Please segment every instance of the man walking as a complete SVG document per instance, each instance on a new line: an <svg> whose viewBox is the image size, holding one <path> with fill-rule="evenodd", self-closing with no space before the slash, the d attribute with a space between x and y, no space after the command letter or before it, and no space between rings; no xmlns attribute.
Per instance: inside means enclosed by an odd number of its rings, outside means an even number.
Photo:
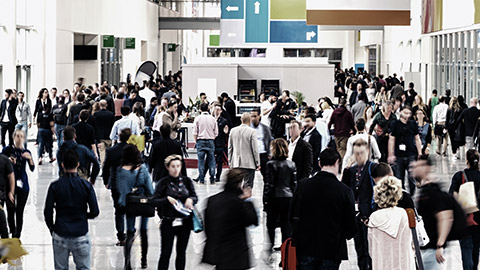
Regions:
<svg viewBox="0 0 480 270"><path fill-rule="evenodd" d="M251 126L256 132L257 141L258 149L260 160L260 171L264 179L265 177L266 169L266 165L269 160L269 156L271 156L270 144L273 139L270 128L261 122L263 119L259 108L255 108L251 113Z"/></svg>
<svg viewBox="0 0 480 270"><path fill-rule="evenodd" d="M217 166L216 173L216 177L215 181L220 183L220 178L222 173L223 167L223 163L226 151L229 128L228 120L222 116L223 109L220 103L216 103L214 107L214 115L216 119L218 127L218 135L215 139L215 157Z"/></svg>
<svg viewBox="0 0 480 270"><path fill-rule="evenodd" d="M218 135L218 127L215 118L208 113L209 103L201 103L200 108L202 113L194 119L194 124L193 135L196 143L198 162L199 175L197 179L194 179L194 181L204 184L204 179L206 174L205 167L207 164L210 176L210 183L213 184L215 183L215 158L214 154L215 148L214 140Z"/></svg>
<svg viewBox="0 0 480 270"><path fill-rule="evenodd" d="M101 100L99 103L100 107L100 111L95 112L94 116L95 118L96 128L95 126L96 141L99 151L100 160L103 166L105 158L106 149L110 148L112 144L112 141L109 136L113 127L114 122L114 113L108 110L107 109L108 104L106 100Z"/></svg>
<svg viewBox="0 0 480 270"><path fill-rule="evenodd" d="M312 161L313 159L312 146L307 142L301 138L301 123L293 119L290 123L290 129L289 127L290 136L288 150L288 158L294 162L296 166L297 170L297 180L299 181L305 178L308 178L312 172Z"/></svg>
<svg viewBox="0 0 480 270"><path fill-rule="evenodd" d="M466 144L465 148L467 149L465 150L473 149L474 147L474 130L478 120L480 116L480 110L477 108L478 100L477 98L471 98L470 101L470 106L468 109L464 110L455 124L455 129L463 121L465 128Z"/></svg>
<svg viewBox="0 0 480 270"><path fill-rule="evenodd" d="M332 131L332 125L334 125L334 134L336 146L339 153L342 159L345 156L347 141L350 136L354 131L355 128L352 114L347 110L346 105L346 100L342 98L340 101L340 106L334 110L327 128Z"/></svg>
<svg viewBox="0 0 480 270"><path fill-rule="evenodd" d="M357 232L355 216L354 198L351 189L340 182L337 178L341 159L339 154L335 149L327 148L320 155L320 163L322 170L312 177L299 182L291 206L290 222L293 226L292 239L295 245L300 269L339 269L341 261L348 259L347 240L353 238Z"/></svg>
<svg viewBox="0 0 480 270"><path fill-rule="evenodd" d="M133 135L140 135L140 130L139 126L138 121L135 120L129 117L130 111L131 111L129 107L124 106L121 109L122 118L116 121L114 124L110 133L110 138L113 142L117 141L118 137L118 133L122 130L129 127Z"/></svg>
<svg viewBox="0 0 480 270"><path fill-rule="evenodd" d="M407 106L401 109L400 119L392 122L390 129L390 135L388 145L388 161L390 165L392 165L395 177L401 180L403 184L403 188L406 188L407 184L405 180L405 171L408 170L408 176L407 181L409 185L409 192L413 197L415 190L415 181L412 176L409 167L417 158L422 153L421 142L419 135L417 123L413 120L410 120L412 113L410 107Z"/></svg>
<svg viewBox="0 0 480 270"><path fill-rule="evenodd" d="M90 262L91 244L88 232L88 219L93 219L99 215L99 209L93 185L78 176L77 169L79 165L79 160L75 151L69 150L63 154L61 166L66 174L50 184L47 194L44 211L44 215L45 221L53 239L53 247L55 267L57 270L69 268L69 256L71 252L77 268L83 270L90 269ZM54 219L54 209L55 211L55 222Z"/></svg>
<svg viewBox="0 0 480 270"><path fill-rule="evenodd" d="M1 142L3 147L5 147L5 141L6 134L8 131L9 145L13 145L13 134L15 127L17 123L16 114L17 101L14 97L13 91L10 89L5 89L5 99L1 100L0 111L0 120Z"/></svg>
<svg viewBox="0 0 480 270"><path fill-rule="evenodd" d="M31 128L32 122L32 113L29 104L24 100L24 96L25 96L23 92L19 92L18 95L18 103L15 114L18 122L16 126L15 125L15 129L20 129L24 131L25 135L25 144L27 143L28 131L29 128Z"/></svg>
<svg viewBox="0 0 480 270"><path fill-rule="evenodd" d="M253 188L255 175L255 170L260 170L260 160L258 148L256 131L250 127L251 123L251 117L250 113L243 113L241 119L241 125L232 129L230 134L228 146L228 153L231 169L236 168L244 170L245 174L244 183L244 187L250 186L249 187Z"/></svg>
<svg viewBox="0 0 480 270"><path fill-rule="evenodd" d="M66 114L67 110L67 106L65 103L65 97L61 96L59 96L57 100L57 103L53 106L52 111L54 124L55 128L55 132L57 140L57 145L59 150L63 142L63 131L67 123L67 118Z"/></svg>
<svg viewBox="0 0 480 270"><path fill-rule="evenodd" d="M437 146L436 153L441 156L446 156L447 149L448 143L448 134L446 126L446 122L448 110L448 105L446 104L446 100L445 96L441 96L439 100L440 103L434 108L433 113L433 117L434 133L437 139ZM443 152L442 149L442 144L443 146Z"/></svg>
<svg viewBox="0 0 480 270"><path fill-rule="evenodd" d="M316 173L316 172L320 171L319 162L319 158L322 147L322 137L317 129L316 124L316 116L313 114L309 114L304 118L304 122L305 126L303 132L302 130L301 136L303 140L311 145L312 149L312 174Z"/></svg>

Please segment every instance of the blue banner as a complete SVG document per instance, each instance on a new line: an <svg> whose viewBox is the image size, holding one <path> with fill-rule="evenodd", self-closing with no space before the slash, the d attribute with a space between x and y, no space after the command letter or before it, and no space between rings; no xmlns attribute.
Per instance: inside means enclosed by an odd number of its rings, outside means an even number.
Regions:
<svg viewBox="0 0 480 270"><path fill-rule="evenodd" d="M221 19L244 19L244 0L221 0Z"/></svg>
<svg viewBox="0 0 480 270"><path fill-rule="evenodd" d="M318 43L318 26L314 25L311 26L306 24L306 21L270 21L270 43Z"/></svg>
<svg viewBox="0 0 480 270"><path fill-rule="evenodd" d="M269 11L269 0L246 0L246 8L245 6L246 14L245 27L246 31L245 36L245 43L268 43L268 33Z"/></svg>

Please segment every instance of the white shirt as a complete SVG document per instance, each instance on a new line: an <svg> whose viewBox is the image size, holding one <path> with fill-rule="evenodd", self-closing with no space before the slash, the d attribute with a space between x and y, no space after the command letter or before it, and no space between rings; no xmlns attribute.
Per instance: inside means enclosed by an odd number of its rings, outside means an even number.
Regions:
<svg viewBox="0 0 480 270"><path fill-rule="evenodd" d="M265 149L264 136L263 128L260 124L256 127L252 124L251 123L251 128L252 128L256 131L258 148L259 152L259 154L266 153L267 153L267 150Z"/></svg>
<svg viewBox="0 0 480 270"><path fill-rule="evenodd" d="M440 103L434 108L433 113L433 124L436 125L436 123L441 122L446 122L447 113L448 109L448 105L444 103Z"/></svg>
<svg viewBox="0 0 480 270"><path fill-rule="evenodd" d="M366 90L366 94L369 102L372 102L374 100L375 96L375 89L373 88L367 88Z"/></svg>
<svg viewBox="0 0 480 270"><path fill-rule="evenodd" d="M148 107L152 98L157 96L156 95L154 91L148 88L144 88L143 90L139 91L139 93L140 97L144 98L147 105Z"/></svg>
<svg viewBox="0 0 480 270"><path fill-rule="evenodd" d="M328 125L322 121L318 121L317 119L316 123L316 127L320 134L322 138L322 144L321 151L323 151L327 147L329 143L331 138L330 135L328 128Z"/></svg>
<svg viewBox="0 0 480 270"><path fill-rule="evenodd" d="M262 114L261 123L267 126L268 127L270 127L271 121L270 117L269 116L271 112L271 110L268 114L264 115L263 116L264 111L265 111L273 107L273 104L272 104L267 100L261 104L261 112Z"/></svg>
<svg viewBox="0 0 480 270"><path fill-rule="evenodd" d="M110 139L115 141L119 138L118 137L119 132L125 128L130 128L132 133L132 135L140 135L140 131L139 129L138 122L134 120L127 116L123 116L123 117L115 122L111 131L110 135Z"/></svg>
<svg viewBox="0 0 480 270"><path fill-rule="evenodd" d="M291 160L292 160L295 149L298 142L300 138L300 136L294 141L292 143L290 138L290 142L288 146L288 159Z"/></svg>
<svg viewBox="0 0 480 270"><path fill-rule="evenodd" d="M325 109L322 114L322 118L319 119L328 125L329 123L334 110L331 108L327 108L329 109Z"/></svg>

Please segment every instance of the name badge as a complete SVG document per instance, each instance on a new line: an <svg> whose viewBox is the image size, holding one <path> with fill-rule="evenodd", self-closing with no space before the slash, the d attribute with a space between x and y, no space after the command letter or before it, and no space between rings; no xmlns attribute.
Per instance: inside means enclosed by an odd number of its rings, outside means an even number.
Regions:
<svg viewBox="0 0 480 270"><path fill-rule="evenodd" d="M359 207L358 203L355 203L355 212L359 212Z"/></svg>
<svg viewBox="0 0 480 270"><path fill-rule="evenodd" d="M406 145L404 144L400 144L399 146L399 150L402 151L406 151Z"/></svg>
<svg viewBox="0 0 480 270"><path fill-rule="evenodd" d="M172 223L172 227L176 227L184 225L183 224L183 220L181 218L177 218L175 219L174 219Z"/></svg>
<svg viewBox="0 0 480 270"><path fill-rule="evenodd" d="M17 180L16 183L17 187L22 188L23 188L23 184L22 180Z"/></svg>

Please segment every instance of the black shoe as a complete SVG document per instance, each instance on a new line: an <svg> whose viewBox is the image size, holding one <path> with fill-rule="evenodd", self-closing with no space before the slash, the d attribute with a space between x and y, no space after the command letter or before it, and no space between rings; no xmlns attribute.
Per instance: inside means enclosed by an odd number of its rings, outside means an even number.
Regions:
<svg viewBox="0 0 480 270"><path fill-rule="evenodd" d="M273 251L279 252L277 251L281 251L281 247L275 247L274 246Z"/></svg>
<svg viewBox="0 0 480 270"><path fill-rule="evenodd" d="M119 240L116 244L116 246L125 246L125 240L121 241Z"/></svg>
<svg viewBox="0 0 480 270"><path fill-rule="evenodd" d="M198 183L199 181L199 179L197 178L191 180L193 180L193 181Z"/></svg>
<svg viewBox="0 0 480 270"><path fill-rule="evenodd" d="M148 237L147 230L142 230L140 231L141 241L141 267L142 269L146 269L148 267L147 262L148 244Z"/></svg>
<svg viewBox="0 0 480 270"><path fill-rule="evenodd" d="M214 181L210 181L210 184L214 185L216 182Z"/></svg>

